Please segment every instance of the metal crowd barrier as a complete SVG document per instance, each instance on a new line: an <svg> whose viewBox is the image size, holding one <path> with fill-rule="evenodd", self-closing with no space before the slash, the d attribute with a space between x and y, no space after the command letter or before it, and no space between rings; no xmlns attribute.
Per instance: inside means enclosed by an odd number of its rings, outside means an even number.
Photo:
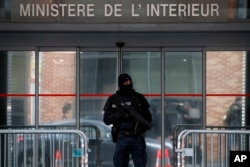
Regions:
<svg viewBox="0 0 250 167"><path fill-rule="evenodd" d="M100 129L95 125L89 125L85 124L87 125L82 125L80 126L80 130L87 136L88 140L88 150L89 148L88 157L88 163L89 167L101 167L102 163L101 154L100 156L101 142L102 142ZM52 129L56 130L65 129L69 130L71 129L75 129L75 126L73 125L42 125L38 127L42 129Z"/></svg>
<svg viewBox="0 0 250 167"><path fill-rule="evenodd" d="M177 166L180 167L222 167L228 167L230 163L230 151L249 151L250 149L249 142L250 144L250 130L241 129L235 130L227 130L223 129L217 130L212 129L208 130L203 130L187 129L189 130L184 130L179 133L177 140L177 148L174 150L177 154Z"/></svg>
<svg viewBox="0 0 250 167"><path fill-rule="evenodd" d="M4 130L0 130L0 157L1 167L80 167L88 167L88 139L82 131L78 130L44 130L20 129L16 130L10 129L6 129Z"/></svg>
<svg viewBox="0 0 250 167"><path fill-rule="evenodd" d="M101 151L101 145L102 141L101 137L101 133L99 128L93 125L85 125L80 127L80 130L88 137L89 141L88 145L90 150L89 153L88 159L88 163L90 167L101 167L102 165L102 159L100 149Z"/></svg>

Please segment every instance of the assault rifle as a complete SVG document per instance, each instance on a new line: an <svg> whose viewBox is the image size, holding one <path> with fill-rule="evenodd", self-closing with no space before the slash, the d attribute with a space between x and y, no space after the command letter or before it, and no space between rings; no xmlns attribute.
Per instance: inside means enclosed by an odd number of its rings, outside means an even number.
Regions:
<svg viewBox="0 0 250 167"><path fill-rule="evenodd" d="M119 106L126 110L127 111L121 111L124 112L129 112L125 114L128 116L131 116L136 122L135 129L134 127L134 132L136 135L138 126L140 123L148 130L150 130L152 126L153 125L146 120L135 110L134 106L131 106L124 103L121 103L117 106ZM114 126L113 125L111 129L112 139L114 143L116 143L118 135L118 131L120 131Z"/></svg>
<svg viewBox="0 0 250 167"><path fill-rule="evenodd" d="M133 117L136 122L136 125L134 130L136 131L139 124L140 123L144 125L148 131L149 130L152 128L152 124L150 123L145 119L135 110L134 106L131 106L124 103L121 103L120 106L126 109L129 113L129 115Z"/></svg>

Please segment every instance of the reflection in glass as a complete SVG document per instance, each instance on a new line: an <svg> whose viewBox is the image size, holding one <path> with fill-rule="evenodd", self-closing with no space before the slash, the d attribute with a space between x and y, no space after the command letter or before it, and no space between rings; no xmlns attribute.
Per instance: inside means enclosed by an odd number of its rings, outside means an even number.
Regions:
<svg viewBox="0 0 250 167"><path fill-rule="evenodd" d="M136 91L140 93L148 95L146 97L150 105L150 110L152 115L153 121L152 120L153 126L151 130L147 132L147 136L151 138L158 138L161 134L161 126L160 122L161 118L161 104L160 95L161 89L160 85L161 81L161 63L160 59L161 53L159 52L123 52L123 62L122 66L123 68L123 72L130 74L133 80L133 84ZM153 94L158 94L158 96L153 96Z"/></svg>
<svg viewBox="0 0 250 167"><path fill-rule="evenodd" d="M133 82L134 86L138 92L143 93L160 93L161 77L161 71L160 52L123 52L123 62L122 66L123 68L123 72L130 74L133 79Z"/></svg>
<svg viewBox="0 0 250 167"><path fill-rule="evenodd" d="M166 81L165 88L166 93L189 93L191 94L202 93L202 52L165 52L165 77Z"/></svg>
<svg viewBox="0 0 250 167"><path fill-rule="evenodd" d="M7 86L7 113L7 125L30 125L34 124L34 111L35 113L34 106L34 97L33 97L35 90L34 91L35 81L35 57L33 51L8 51L7 54L8 73ZM24 94L24 96L15 96L15 94Z"/></svg>
<svg viewBox="0 0 250 167"><path fill-rule="evenodd" d="M165 91L166 95L164 107L165 113L165 134L167 138L172 138L173 130L177 124L182 129L195 125L201 124L202 100L202 52L165 52ZM167 94L173 94L170 96Z"/></svg>
<svg viewBox="0 0 250 167"><path fill-rule="evenodd" d="M117 87L117 76L118 71L117 64L118 52L81 52L80 55L80 93L81 97L80 102L80 113L81 117L96 119L102 120L102 112L104 104L106 100L107 96L101 96L104 94L109 94L114 93Z"/></svg>
<svg viewBox="0 0 250 167"><path fill-rule="evenodd" d="M165 128L166 126L165 133L166 137L171 138L173 133L174 128L176 128L177 132L184 129L193 127L197 127L201 125L202 123L202 98L198 96L197 97L191 96L173 96L169 97L165 97L165 103L164 107L165 111Z"/></svg>
<svg viewBox="0 0 250 167"><path fill-rule="evenodd" d="M63 96L57 96L39 97L40 103L40 107L39 122L40 124L44 124L58 122L66 120L70 120L75 119L75 102L74 104L75 97L73 96L65 96L61 95Z"/></svg>

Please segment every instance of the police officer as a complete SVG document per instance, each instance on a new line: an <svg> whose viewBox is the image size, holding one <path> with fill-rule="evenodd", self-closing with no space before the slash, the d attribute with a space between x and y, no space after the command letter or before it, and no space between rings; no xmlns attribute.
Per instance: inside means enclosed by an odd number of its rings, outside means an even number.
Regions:
<svg viewBox="0 0 250 167"><path fill-rule="evenodd" d="M112 137L116 138L112 141L116 142L116 147L115 152L113 158L113 162L115 167L128 167L129 158L131 154L135 167L145 167L147 162L146 147L145 139L144 134L148 129L144 124L135 119L131 114L129 110L130 107L134 107L135 111L143 118L151 124L152 118L151 114L149 110L149 104L143 95L137 92L133 89L133 85L132 78L127 74L125 73L118 76L118 82L119 90L108 98L104 107L104 115L103 120L105 124L110 125L112 124L116 132L112 134L118 134Z"/></svg>

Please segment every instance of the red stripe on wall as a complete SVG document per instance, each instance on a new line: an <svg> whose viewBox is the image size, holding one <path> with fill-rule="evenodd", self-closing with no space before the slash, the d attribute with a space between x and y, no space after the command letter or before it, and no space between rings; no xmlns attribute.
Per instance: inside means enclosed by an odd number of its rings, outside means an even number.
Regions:
<svg viewBox="0 0 250 167"><path fill-rule="evenodd" d="M250 94L206 94L206 96L239 96L246 97L250 96ZM10 97L21 96L26 97L35 96L35 94L0 94L0 97ZM111 95L113 94L80 94L81 97L106 97ZM163 95L168 96L176 96L180 97L187 96L202 96L202 94L173 94L175 93L169 94L168 93ZM38 96L76 96L76 94L68 94L62 93L64 94L38 94ZM144 96L151 97L159 97L162 95L160 94L144 94Z"/></svg>

